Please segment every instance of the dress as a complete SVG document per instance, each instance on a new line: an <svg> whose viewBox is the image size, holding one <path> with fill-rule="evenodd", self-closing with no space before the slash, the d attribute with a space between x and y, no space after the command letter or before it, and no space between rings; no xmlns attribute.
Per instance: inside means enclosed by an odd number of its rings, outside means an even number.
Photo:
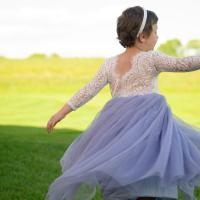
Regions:
<svg viewBox="0 0 200 200"><path fill-rule="evenodd" d="M44 200L91 200L95 195L97 185L100 187L104 200L134 200L140 196L152 196L159 200L174 199L178 199L178 188L182 193L183 200L194 200L196 199L193 193L196 186L200 187L200 128L192 126L173 114L164 96L158 93L157 78L161 72L188 72L200 69L200 56L190 56L181 58L173 57L157 51L152 50L136 54L131 61L131 69L122 76L116 73L115 69L118 59L118 55L106 58L99 68L93 79L72 96L67 102L74 111L87 102L93 97L108 83L109 85L112 97L96 115L92 122L83 133L78 136L69 146L60 160L60 164L62 169L62 175L55 179L50 186Z"/></svg>

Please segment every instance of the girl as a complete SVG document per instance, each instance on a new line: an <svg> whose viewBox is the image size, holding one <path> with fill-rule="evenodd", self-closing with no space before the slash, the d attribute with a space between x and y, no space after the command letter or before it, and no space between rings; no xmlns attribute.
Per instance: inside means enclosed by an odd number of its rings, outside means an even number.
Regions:
<svg viewBox="0 0 200 200"><path fill-rule="evenodd" d="M188 72L200 69L200 56L190 56L182 58L173 57L153 50L158 39L157 32L157 24L158 18L153 11L146 10L139 6L136 6L125 9L117 20L117 33L120 44L126 49L123 53L106 58L99 68L93 79L82 88L69 99L62 109L52 116L47 125L47 131L51 132L56 123L65 117L69 112L74 111L87 102L93 97L108 83L113 97L103 107L98 113L88 128L78 137L73 142L66 151L60 161L63 174L56 179L50 186L45 200L90 200L95 195L96 189L96 185L99 184L104 200L168 199L178 199L178 189L182 190L183 200L195 200L193 193L195 186L200 186L200 129L184 122L172 113L170 108L164 96L158 93L157 82L158 75L162 72Z"/></svg>

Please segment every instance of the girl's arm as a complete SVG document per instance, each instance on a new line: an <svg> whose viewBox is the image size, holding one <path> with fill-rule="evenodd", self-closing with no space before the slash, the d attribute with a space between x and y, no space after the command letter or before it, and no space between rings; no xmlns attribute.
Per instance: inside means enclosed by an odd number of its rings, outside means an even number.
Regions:
<svg viewBox="0 0 200 200"><path fill-rule="evenodd" d="M98 70L90 82L89 82L77 92L67 101L67 103L71 108L74 111L81 106L87 102L95 96L108 82L108 75L107 71L108 67L108 59L106 59L100 66Z"/></svg>
<svg viewBox="0 0 200 200"><path fill-rule="evenodd" d="M155 68L158 73L163 72L187 72L194 71L200 69L200 56L189 56L180 58L167 55L163 53L155 51L151 51L151 53L153 64Z"/></svg>
<svg viewBox="0 0 200 200"><path fill-rule="evenodd" d="M51 117L47 124L47 132L50 133L53 129L56 124L61 120L69 113L72 111L76 110L79 107L88 101L98 93L108 82L108 72L107 74L108 63L107 58L101 65L92 80L89 82L71 97L59 111Z"/></svg>

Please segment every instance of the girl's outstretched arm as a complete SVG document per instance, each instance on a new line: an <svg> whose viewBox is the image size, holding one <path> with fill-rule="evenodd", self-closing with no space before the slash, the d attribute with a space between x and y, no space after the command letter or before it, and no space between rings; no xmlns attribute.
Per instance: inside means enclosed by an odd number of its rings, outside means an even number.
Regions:
<svg viewBox="0 0 200 200"><path fill-rule="evenodd" d="M151 56L153 64L155 68L158 73L163 72L187 72L194 71L200 69L200 56L189 56L180 58L178 57L170 56L166 54L159 52L155 51L151 51Z"/></svg>
<svg viewBox="0 0 200 200"><path fill-rule="evenodd" d="M88 101L98 93L108 82L108 76L107 71L108 59L106 59L101 65L92 80L89 82L71 97L58 112L53 115L49 120L46 127L48 133L49 133L54 130L53 129L56 124L64 118L67 114L76 109Z"/></svg>
<svg viewBox="0 0 200 200"><path fill-rule="evenodd" d="M69 105L65 104L59 111L50 118L47 124L46 128L48 133L50 133L53 129L56 124L63 119L66 115L67 114L72 111L71 107Z"/></svg>
<svg viewBox="0 0 200 200"><path fill-rule="evenodd" d="M75 110L87 102L95 96L108 82L108 75L107 71L108 67L108 59L106 58L105 60L100 66L98 70L90 82L89 82L73 95L67 102L67 104L72 108L70 109Z"/></svg>

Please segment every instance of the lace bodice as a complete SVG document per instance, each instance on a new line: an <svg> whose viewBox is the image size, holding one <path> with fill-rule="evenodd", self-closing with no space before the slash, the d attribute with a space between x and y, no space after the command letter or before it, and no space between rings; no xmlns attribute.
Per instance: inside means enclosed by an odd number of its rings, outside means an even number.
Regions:
<svg viewBox="0 0 200 200"><path fill-rule="evenodd" d="M84 86L71 97L67 102L70 107L75 110L87 102L92 98L108 83L112 97L119 96L125 96L140 95L154 92L158 93L157 80L159 73L164 72L185 72L194 71L200 69L200 56L189 56L180 58L167 55L163 53L152 50L141 52L133 56L131 61L132 67L129 71L122 75L120 75L115 71L115 67L118 61L118 55L106 58L104 62L100 66L98 70L92 79Z"/></svg>

